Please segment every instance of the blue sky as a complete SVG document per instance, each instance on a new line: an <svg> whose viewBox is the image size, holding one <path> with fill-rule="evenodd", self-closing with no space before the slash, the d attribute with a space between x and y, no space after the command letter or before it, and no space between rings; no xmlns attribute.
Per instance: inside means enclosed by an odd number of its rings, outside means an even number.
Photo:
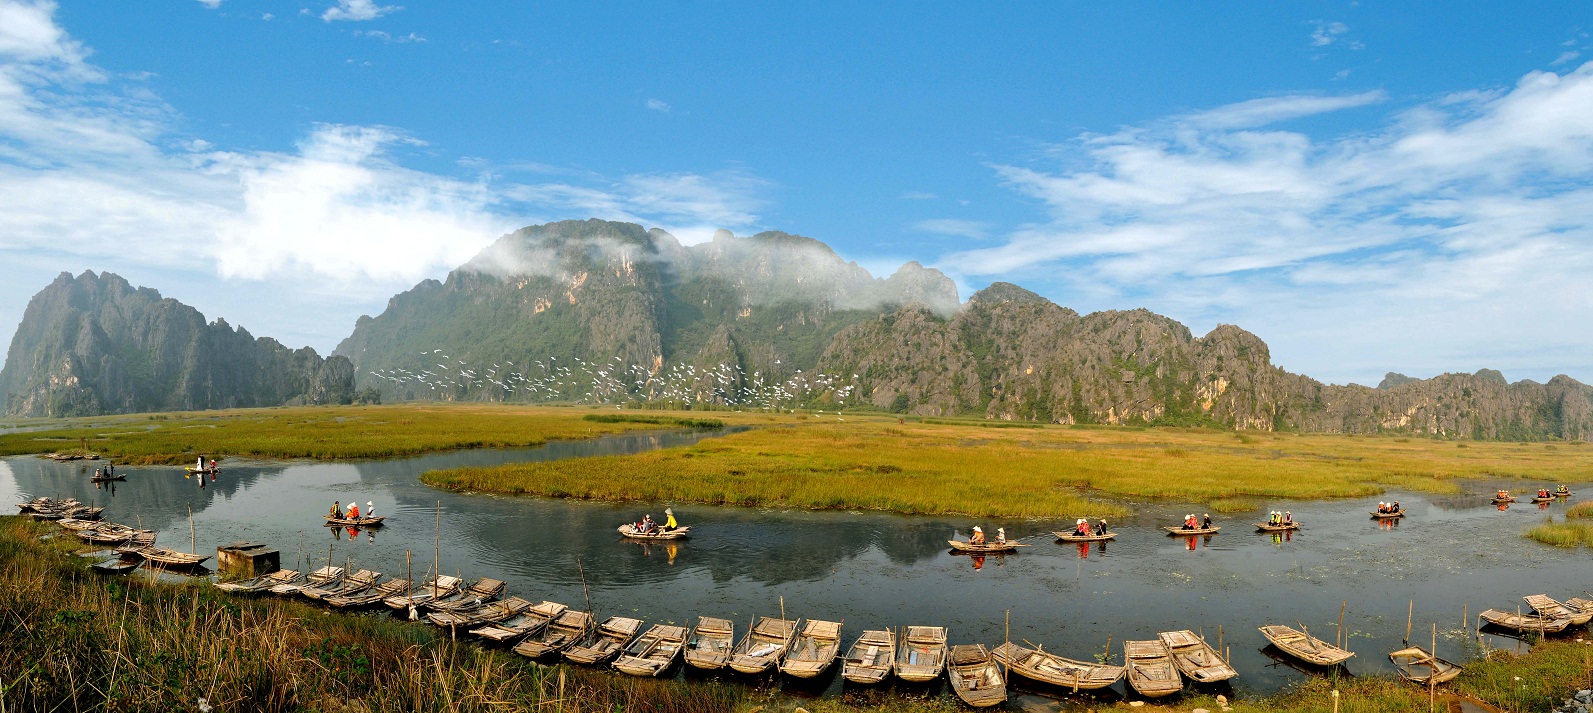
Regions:
<svg viewBox="0 0 1593 713"><path fill-rule="evenodd" d="M149 3L0 1L0 331L18 322L28 297L60 271L112 270L255 332L326 351L395 292L459 264L500 233L530 222L598 216L665 228L689 243L724 227L743 235L772 228L816 237L879 274L911 259L946 270L967 294L995 280L1012 280L1080 311L1144 307L1184 320L1198 334L1234 322L1267 340L1279 365L1331 381L1373 383L1388 369L1419 375L1490 367L1537 381L1562 372L1593 381L1593 256L1593 45L1593 9L1584 3L1472 5L1322 3L925 5L886 7L810 3L785 8L667 3L604 4L167 1Z"/></svg>

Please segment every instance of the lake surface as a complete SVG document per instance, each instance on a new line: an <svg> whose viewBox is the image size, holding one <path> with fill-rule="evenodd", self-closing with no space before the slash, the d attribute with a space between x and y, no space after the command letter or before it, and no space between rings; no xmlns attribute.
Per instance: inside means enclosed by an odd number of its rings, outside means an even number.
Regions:
<svg viewBox="0 0 1593 713"><path fill-rule="evenodd" d="M444 573L505 579L512 595L583 605L582 571L598 613L689 625L700 615L727 616L743 628L758 615L788 615L843 621L847 644L864 629L924 624L949 626L953 643L1002 641L1009 609L1012 640L1036 642L1061 655L1088 660L1108 643L1120 663L1122 639L1154 638L1158 631L1192 629L1216 643L1219 629L1240 675L1232 687L1241 694L1266 694L1307 675L1269 657L1257 625L1302 623L1321 639L1334 640L1342 600L1352 674L1390 671L1385 653L1401 646L1410 601L1415 600L1412 641L1427 644L1437 623L1440 655L1464 659L1484 645L1516 648L1518 641L1471 631L1477 612L1488 607L1515 611L1523 594L1547 593L1562 600L1593 589L1589 550L1551 548L1521 537L1525 530L1567 506L1518 503L1502 511L1487 502L1495 482L1468 482L1465 496L1393 493L1410 515L1396 526L1368 519L1376 500L1278 501L1255 513L1213 515L1223 532L1203 538L1170 537L1158 529L1201 507L1169 502L1131 503L1141 514L1112 524L1119 541L1087 546L1057 543L1050 532L1070 526L1069 512L1052 521L914 517L884 514L675 505L676 517L692 527L692 538L672 546L622 540L613 528L649 513L662 520L662 504L617 504L445 493L423 486L417 476L430 469L624 453L690 444L717 431L628 434L522 450L467 451L396 460L338 463L227 461L220 477L201 486L177 467L122 467L129 480L98 490L86 478L98 462L57 463L33 457L0 458L0 505L44 495L104 503L106 519L157 529L160 544L187 551L191 508L197 552L242 539L265 542L281 550L284 566L352 562L402 578L407 549L418 580L432 565L440 502L440 560ZM964 538L974 523L1032 545L1011 556L980 558L948 554L947 538ZM358 533L324 527L321 518L333 501L373 501L388 526ZM1013 710L1049 710L1102 700L1027 686L1016 677ZM1306 529L1288 536L1257 535L1252 524L1272 508L1291 510ZM812 682L778 684L797 697L837 692L843 685L835 675ZM1520 493L1520 481L1497 484Z"/></svg>

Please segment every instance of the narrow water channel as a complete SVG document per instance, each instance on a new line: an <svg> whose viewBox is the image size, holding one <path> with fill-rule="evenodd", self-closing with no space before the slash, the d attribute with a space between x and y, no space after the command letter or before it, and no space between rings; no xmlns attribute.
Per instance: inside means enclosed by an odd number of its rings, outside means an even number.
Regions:
<svg viewBox="0 0 1593 713"><path fill-rule="evenodd" d="M402 577L407 549L418 580L439 555L444 573L505 579L511 594L583 606L582 570L599 616L623 614L654 623L692 624L698 614L732 618L742 627L759 615L787 615L843 621L847 643L864 629L923 624L949 626L953 643L1000 643L1010 610L1012 637L1073 658L1090 659L1110 642L1119 663L1123 639L1154 638L1158 631L1193 629L1231 649L1239 694L1265 694L1308 675L1270 656L1256 626L1271 623L1306 626L1319 638L1334 640L1342 601L1351 674L1390 671L1386 653L1401 646L1410 602L1414 600L1412 641L1427 644L1437 624L1440 655L1459 660L1475 654L1481 645L1518 648L1517 640L1473 633L1476 612L1489 607L1514 611L1526 594L1546 593L1561 600L1593 590L1589 552L1545 547L1520 534L1568 504L1517 504L1501 511L1487 502L1495 482L1467 482L1465 496L1392 493L1411 514L1395 526L1367 517L1377 499L1271 502L1255 513L1213 515L1224 531L1207 538L1172 538L1157 529L1200 507L1172 502L1131 503L1140 514L1112 525L1120 539L1091 547L1057 543L1051 532L1071 523L1068 512L1053 520L972 521L965 518L676 505L676 516L692 528L692 538L674 545L646 545L620 539L614 528L647 512L660 519L662 503L618 504L441 493L419 483L419 474L437 468L626 453L690 444L717 431L627 434L521 450L468 451L397 460L337 463L227 461L220 477L203 485L174 467L125 468L128 480L100 490L87 481L95 463L57 463L33 457L0 459L0 505L45 495L105 504L107 519L157 529L160 545L188 550L191 511L195 551L213 553L219 544L242 540L266 542L282 550L284 566L348 562ZM949 553L946 540L976 524L1032 545L1013 555L980 559ZM374 502L387 527L354 534L320 525L332 501ZM1045 710L1102 700L1028 687L1016 679L1013 709ZM1273 508L1291 510L1305 529L1290 536L1257 535L1252 524ZM808 684L781 683L794 696L841 691L838 674ZM1498 483L1517 491L1537 484Z"/></svg>

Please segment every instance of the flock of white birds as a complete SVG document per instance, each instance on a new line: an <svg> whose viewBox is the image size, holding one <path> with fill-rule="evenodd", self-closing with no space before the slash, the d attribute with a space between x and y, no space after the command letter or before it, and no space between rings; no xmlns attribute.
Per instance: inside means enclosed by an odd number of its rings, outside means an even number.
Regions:
<svg viewBox="0 0 1593 713"><path fill-rule="evenodd" d="M681 364L655 371L616 356L607 362L578 359L562 362L555 357L518 365L511 361L474 365L436 349L419 354L429 365L412 369L391 368L367 372L374 377L411 390L418 395L432 394L442 398L456 397L475 389L497 390L505 400L570 401L595 404L660 403L688 405L707 404L770 410L822 404L834 408L837 416L856 395L858 375L840 376L820 372L806 373L798 368L789 378L777 379L758 370L747 374L740 365L721 363L709 369Z"/></svg>

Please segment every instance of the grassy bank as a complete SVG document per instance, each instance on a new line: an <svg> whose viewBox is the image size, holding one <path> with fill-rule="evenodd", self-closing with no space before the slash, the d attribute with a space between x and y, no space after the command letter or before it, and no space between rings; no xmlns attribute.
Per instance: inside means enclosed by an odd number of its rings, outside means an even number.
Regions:
<svg viewBox="0 0 1593 713"><path fill-rule="evenodd" d="M652 711L687 713L737 710L746 693L741 687L681 684L619 676L575 667L541 667L513 654L454 644L430 628L404 624L384 617L332 616L309 606L273 599L253 600L228 597L204 585L176 586L151 584L132 577L107 580L87 570L82 559L65 556L66 540L39 541L38 534L50 528L13 517L0 518L0 679L0 710L11 712L79 710L144 711L197 711L200 698L217 711L321 711L330 712L560 710L575 712Z"/></svg>
<svg viewBox="0 0 1593 713"><path fill-rule="evenodd" d="M678 415L594 413L591 409L487 405L403 405L250 409L107 417L59 422L57 429L0 435L0 456L77 450L86 441L88 449L125 464L178 464L192 462L196 454L283 458L349 459L403 456L429 452L470 448L533 447L554 440L586 438L629 431L722 425L723 420Z"/></svg>
<svg viewBox="0 0 1593 713"><path fill-rule="evenodd" d="M1527 537L1542 543L1560 547L1593 546L1593 501L1583 501L1566 509L1564 522L1555 522L1551 516L1546 518L1544 523L1532 528L1525 533Z"/></svg>
<svg viewBox="0 0 1593 713"><path fill-rule="evenodd" d="M1568 444L1456 443L1424 439L1318 435L1237 433L1198 429L1068 428L993 429L974 424L933 421L900 423L878 418L797 422L788 428L764 428L701 442L693 446L626 456L438 471L424 475L426 483L452 490L611 500L652 500L811 508L876 509L903 512L1022 517L1125 514L1125 507L1093 499L1092 494L1125 498L1171 498L1208 503L1215 512L1237 512L1263 506L1270 500L1373 496L1393 487L1440 493L1457 492L1460 478L1514 478L1537 484L1584 481L1593 478L1593 447Z"/></svg>

